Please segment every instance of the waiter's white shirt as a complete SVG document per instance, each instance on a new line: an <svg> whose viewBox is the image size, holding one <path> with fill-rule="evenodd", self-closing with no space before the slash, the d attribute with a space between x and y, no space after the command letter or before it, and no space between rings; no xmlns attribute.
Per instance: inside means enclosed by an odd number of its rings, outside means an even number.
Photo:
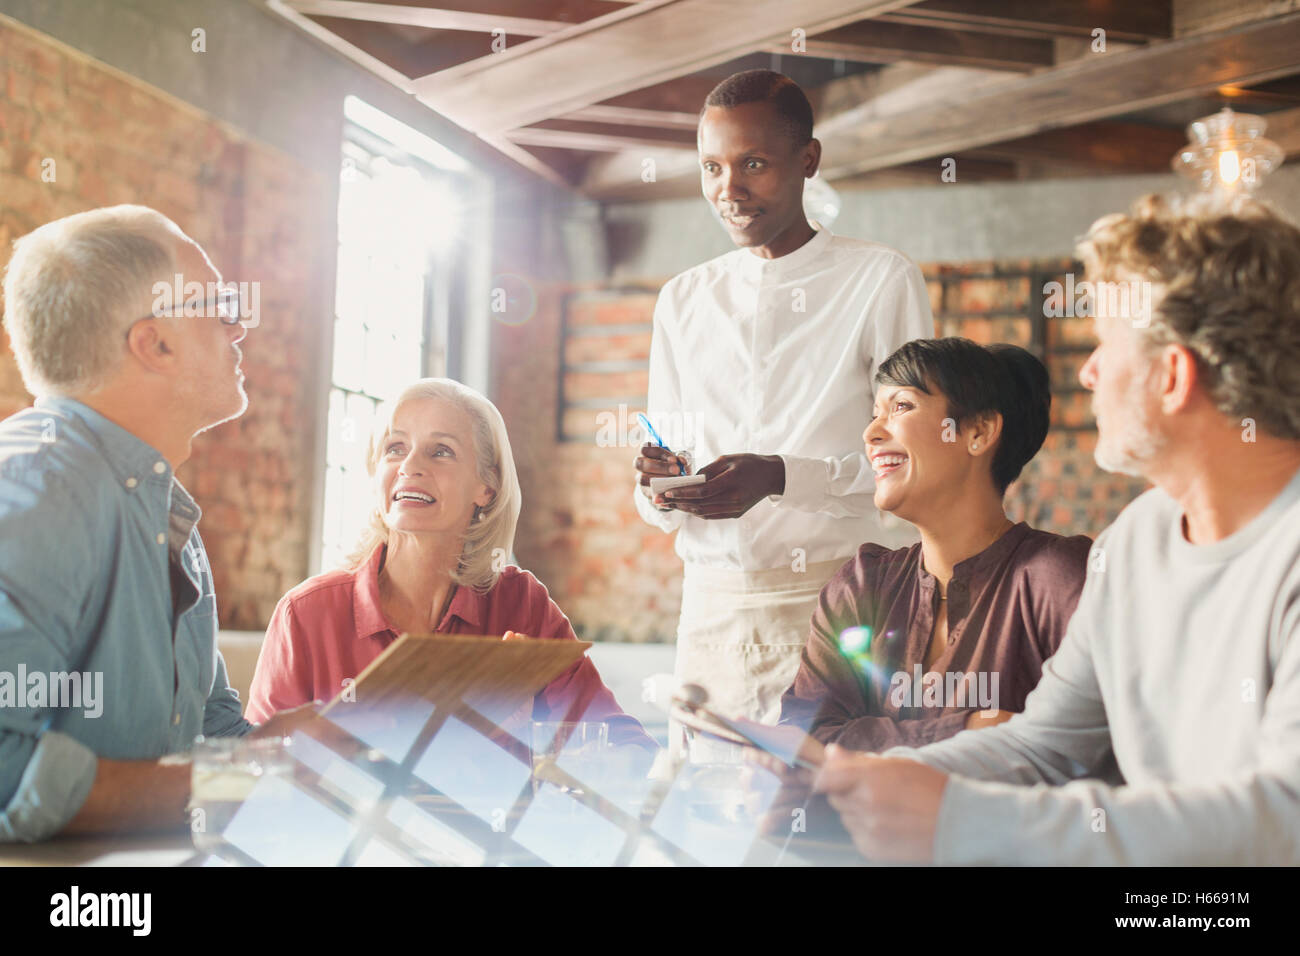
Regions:
<svg viewBox="0 0 1300 956"><path fill-rule="evenodd" d="M693 450L696 471L725 453L779 454L786 466L785 492L762 500L737 520L708 520L678 511L660 512L638 487L633 497L642 519L667 531L680 529L674 548L686 563L749 572L851 556L861 543L888 538L873 503L874 477L864 452L862 434L871 416L875 373L880 363L907 340L934 337L934 324L925 283L917 266L902 253L877 243L836 236L814 223L816 235L799 249L776 259L765 259L739 248L676 276L661 289L654 316L646 413L668 446Z"/></svg>

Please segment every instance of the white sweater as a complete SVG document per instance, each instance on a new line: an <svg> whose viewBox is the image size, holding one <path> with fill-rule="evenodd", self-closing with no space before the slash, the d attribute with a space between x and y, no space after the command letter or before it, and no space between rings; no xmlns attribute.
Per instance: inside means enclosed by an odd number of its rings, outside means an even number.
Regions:
<svg viewBox="0 0 1300 956"><path fill-rule="evenodd" d="M918 750L895 748L888 755L914 758L951 774L937 821L936 863L1199 865L1212 864L1300 864L1300 476L1299 472L1277 498L1248 525L1222 541L1197 547L1184 540L1181 509L1164 491L1151 490L1133 502L1097 540L1080 602L1059 651L1048 661L1023 713L994 728L967 732Z"/></svg>

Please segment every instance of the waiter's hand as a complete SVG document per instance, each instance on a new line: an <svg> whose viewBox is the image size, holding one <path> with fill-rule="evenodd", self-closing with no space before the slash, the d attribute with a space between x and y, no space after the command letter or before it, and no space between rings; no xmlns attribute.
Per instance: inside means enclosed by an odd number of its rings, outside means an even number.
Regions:
<svg viewBox="0 0 1300 956"><path fill-rule="evenodd" d="M656 498L682 511L708 519L722 519L737 518L745 513L764 497L783 493L785 488L785 463L778 455L766 456L751 454L722 455L698 472L708 478L703 484L673 489Z"/></svg>
<svg viewBox="0 0 1300 956"><path fill-rule="evenodd" d="M826 751L826 759L815 781L815 790L827 794L859 852L872 861L924 863L933 862L936 823L948 777L944 773L912 760L855 753L831 744Z"/></svg>
<svg viewBox="0 0 1300 956"><path fill-rule="evenodd" d="M634 462L640 485L649 496L649 478L675 476L689 473L689 467L686 460L674 454L671 450L651 443L645 443L640 450L640 455ZM668 510L661 496L655 503L662 510Z"/></svg>

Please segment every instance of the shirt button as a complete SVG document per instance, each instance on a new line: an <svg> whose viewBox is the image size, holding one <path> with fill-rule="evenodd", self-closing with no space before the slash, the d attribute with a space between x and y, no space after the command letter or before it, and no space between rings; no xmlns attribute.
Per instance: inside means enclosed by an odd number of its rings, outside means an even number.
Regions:
<svg viewBox="0 0 1300 956"><path fill-rule="evenodd" d="M158 533L156 537L157 544L164 544L166 540L166 535L163 533Z"/></svg>
<svg viewBox="0 0 1300 956"><path fill-rule="evenodd" d="M164 461L159 461L154 464L153 469L155 473L159 474L163 474L166 470L166 465Z"/></svg>
<svg viewBox="0 0 1300 956"><path fill-rule="evenodd" d="M132 489L136 487L138 483L138 479L133 476L126 478L125 485L128 489Z"/></svg>

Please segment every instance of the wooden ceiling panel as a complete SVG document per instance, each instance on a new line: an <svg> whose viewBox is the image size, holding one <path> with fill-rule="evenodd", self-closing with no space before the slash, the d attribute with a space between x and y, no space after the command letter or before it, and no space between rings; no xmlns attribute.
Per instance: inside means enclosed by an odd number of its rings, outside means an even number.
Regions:
<svg viewBox="0 0 1300 956"><path fill-rule="evenodd" d="M310 15L308 19L325 28L363 53L375 58L411 80L491 54L492 35L483 33L451 30L421 31L419 40L415 42L404 38L410 35L406 30L398 34L383 25L359 20ZM527 42L531 37L508 33L503 39L507 48Z"/></svg>
<svg viewBox="0 0 1300 956"><path fill-rule="evenodd" d="M812 35L905 4L905 0L818 0L747 0L742 12L732 0L646 0L618 12L570 28L497 55L481 58L412 84L422 100L451 119L479 132L502 132L550 118L762 49L802 28Z"/></svg>
<svg viewBox="0 0 1300 956"><path fill-rule="evenodd" d="M1094 29L1105 29L1107 38L1139 43L1155 39L1167 39L1173 36L1173 0L995 0L926 0L882 17L893 22L926 25L938 25L1003 34L1047 37L1068 36L1091 36Z"/></svg>
<svg viewBox="0 0 1300 956"><path fill-rule="evenodd" d="M533 36L545 35L563 29L566 25L585 22L624 8L627 4L613 0L386 0L284 0L291 9L306 15L339 17L366 21L440 29L487 32L497 29Z"/></svg>
<svg viewBox="0 0 1300 956"><path fill-rule="evenodd" d="M640 0L265 0L270 7L554 183L573 184L593 198L640 198L699 193L695 138L698 111L712 87L731 72L765 66L793 76L814 101L826 179L863 188L934 182L938 158L957 157L962 182L1058 175L1160 171L1183 142L1183 125L1226 104L1268 116L1268 133L1292 155L1300 151L1300 16L1269 0L1238 0L1250 9L1221 17L1212 8L1230 0L803 0ZM1098 54L1091 41L1096 30L1106 30L1107 49ZM643 179L647 159L654 162L653 181Z"/></svg>
<svg viewBox="0 0 1300 956"><path fill-rule="evenodd" d="M877 63L905 61L939 65L953 65L1023 72L1054 64L1054 45L1050 39L1007 36L869 20L855 23L810 37L806 41L807 55L829 59L837 58ZM770 48L783 52L789 49L785 46Z"/></svg>

